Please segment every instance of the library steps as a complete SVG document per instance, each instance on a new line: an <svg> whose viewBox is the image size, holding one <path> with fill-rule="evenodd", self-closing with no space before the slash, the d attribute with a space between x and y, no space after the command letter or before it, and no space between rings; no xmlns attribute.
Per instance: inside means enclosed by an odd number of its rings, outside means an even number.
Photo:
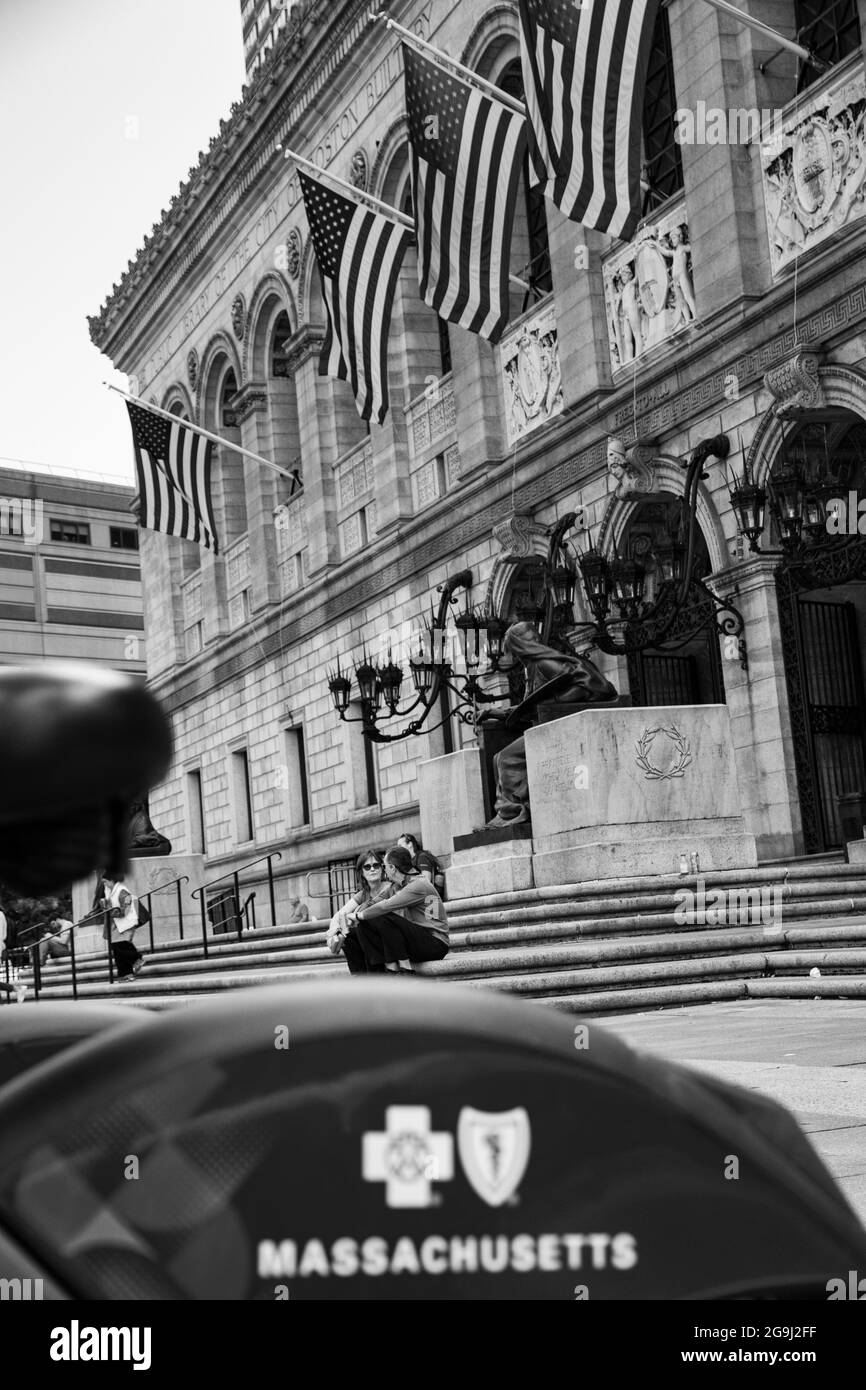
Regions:
<svg viewBox="0 0 866 1390"><path fill-rule="evenodd" d="M667 876L562 886L448 902L452 947L447 959L418 968L424 976L533 999L574 1014L594 1014L722 1000L769 997L866 997L866 873L838 858L765 865L748 873L729 871L706 874L700 879ZM350 984L344 961L329 954L325 945L325 920L208 938L206 955L200 935L147 950L145 931L138 939L147 961L135 983L111 984L104 954L77 959L77 995L82 999L119 998L154 1009L177 1007L223 990L267 983L343 978ZM72 993L72 971L64 959L43 967L39 998L69 998ZM33 998L33 972L25 976Z"/></svg>

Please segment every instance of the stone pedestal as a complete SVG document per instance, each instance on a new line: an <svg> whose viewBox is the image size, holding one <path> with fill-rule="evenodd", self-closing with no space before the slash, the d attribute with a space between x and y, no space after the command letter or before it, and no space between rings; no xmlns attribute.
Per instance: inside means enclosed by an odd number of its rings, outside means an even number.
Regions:
<svg viewBox="0 0 866 1390"><path fill-rule="evenodd" d="M447 876L449 899L484 896L490 894L520 891L533 887L533 843L531 826L521 825L496 831L485 831L458 838Z"/></svg>
<svg viewBox="0 0 866 1390"><path fill-rule="evenodd" d="M699 854L700 871L754 867L757 862L755 839L745 831L727 706L721 705L633 708L591 708L526 731L525 742L532 817L534 885L538 886L676 872L681 855Z"/></svg>
<svg viewBox="0 0 866 1390"><path fill-rule="evenodd" d="M200 939L200 909L198 899L192 899L191 894L205 882L204 859L202 855L186 855L173 854L164 856L132 857L124 881L132 893L140 897L186 874L189 881L181 884L184 937ZM154 945L178 940L180 935L177 888L171 887L153 897L150 902ZM78 929L76 933L76 954L83 955L105 952L102 919L96 919L93 924ZM97 875L93 874L73 886L73 920L77 922L90 911L96 889ZM144 950L150 939L150 925L136 932L136 944Z"/></svg>
<svg viewBox="0 0 866 1390"><path fill-rule="evenodd" d="M422 844L438 857L451 855L454 848L454 837L469 833L485 823L483 788L482 756L479 748L468 748L423 762L418 767L418 788Z"/></svg>
<svg viewBox="0 0 866 1390"><path fill-rule="evenodd" d="M854 865L862 866L866 866L866 838L861 838L847 843L846 848L846 852L847 862Z"/></svg>

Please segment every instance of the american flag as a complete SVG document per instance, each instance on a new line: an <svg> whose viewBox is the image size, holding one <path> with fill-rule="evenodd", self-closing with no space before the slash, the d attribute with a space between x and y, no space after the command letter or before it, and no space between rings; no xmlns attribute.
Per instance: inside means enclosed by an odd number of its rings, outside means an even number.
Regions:
<svg viewBox="0 0 866 1390"><path fill-rule="evenodd" d="M139 405L127 402L132 429L139 495L138 514L139 526L196 542L219 553L213 513L211 474L212 443L179 421L171 421Z"/></svg>
<svg viewBox="0 0 866 1390"><path fill-rule="evenodd" d="M575 4L574 0L519 0L523 77L530 131L530 158L547 197L571 220L628 239L633 234L641 215L640 163L643 103L649 53L660 0L610 0L606 3Z"/></svg>
<svg viewBox="0 0 866 1390"><path fill-rule="evenodd" d="M349 381L362 419L383 422L388 411L387 348L392 306L403 257L412 237L411 229L373 211L369 207L332 191L317 180L299 172L304 204L320 274L329 327L320 358L319 373Z"/></svg>
<svg viewBox="0 0 866 1390"><path fill-rule="evenodd" d="M496 343L510 318L508 285L511 238L520 176L526 147L526 124L523 117L403 45L404 70L418 248L418 268L422 299L443 318Z"/></svg>

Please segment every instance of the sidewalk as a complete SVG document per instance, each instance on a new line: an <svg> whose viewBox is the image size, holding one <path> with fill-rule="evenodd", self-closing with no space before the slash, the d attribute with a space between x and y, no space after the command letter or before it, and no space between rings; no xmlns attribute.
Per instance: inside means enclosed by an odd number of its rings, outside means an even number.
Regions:
<svg viewBox="0 0 866 1390"><path fill-rule="evenodd" d="M689 1066L775 1099L791 1111L866 1226L866 1002L825 1000L775 1000L711 1004L680 1009L606 1017L596 1025L612 1032L634 1048Z"/></svg>

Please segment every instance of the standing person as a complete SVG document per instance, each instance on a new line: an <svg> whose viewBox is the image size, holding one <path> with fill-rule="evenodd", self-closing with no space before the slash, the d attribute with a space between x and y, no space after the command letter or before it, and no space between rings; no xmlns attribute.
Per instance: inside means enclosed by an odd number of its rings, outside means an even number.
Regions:
<svg viewBox="0 0 866 1390"><path fill-rule="evenodd" d="M4 978L0 980L0 988L4 989L8 995L14 992L18 1003L24 1002L27 992L27 986L14 979L10 981L10 977L12 963L7 952L7 938L9 931L7 919L0 905L0 962L5 962ZM11 943L14 937L14 933L9 938ZM11 944L8 949L10 953L13 949Z"/></svg>
<svg viewBox="0 0 866 1390"><path fill-rule="evenodd" d="M358 942L363 952L368 973L413 973L412 963L442 959L449 951L449 932L444 905L435 889L426 877L413 867L411 856L406 848L396 847L385 854L385 873L395 889L391 896L358 908L354 914Z"/></svg>
<svg viewBox="0 0 866 1390"><path fill-rule="evenodd" d="M391 895L392 887L384 872L384 857L378 850L364 851L358 858L355 868L356 891L331 919L327 936L327 944L333 955L344 953L348 967L351 973L366 973L367 969L364 954L359 945L354 924L354 915L357 909Z"/></svg>
<svg viewBox="0 0 866 1390"><path fill-rule="evenodd" d="M398 838L397 845L407 850L411 855L414 867L432 883L440 897L444 902L445 894L445 875L441 865L432 852L423 849L417 838L409 833L404 833Z"/></svg>
<svg viewBox="0 0 866 1390"><path fill-rule="evenodd" d="M102 909L110 914L110 931L111 951L117 971L119 983L133 980L142 968L143 956L133 944L133 936L139 922L137 901L127 887L120 881L104 875L102 881L103 886ZM103 938L109 940L108 929L104 927Z"/></svg>

